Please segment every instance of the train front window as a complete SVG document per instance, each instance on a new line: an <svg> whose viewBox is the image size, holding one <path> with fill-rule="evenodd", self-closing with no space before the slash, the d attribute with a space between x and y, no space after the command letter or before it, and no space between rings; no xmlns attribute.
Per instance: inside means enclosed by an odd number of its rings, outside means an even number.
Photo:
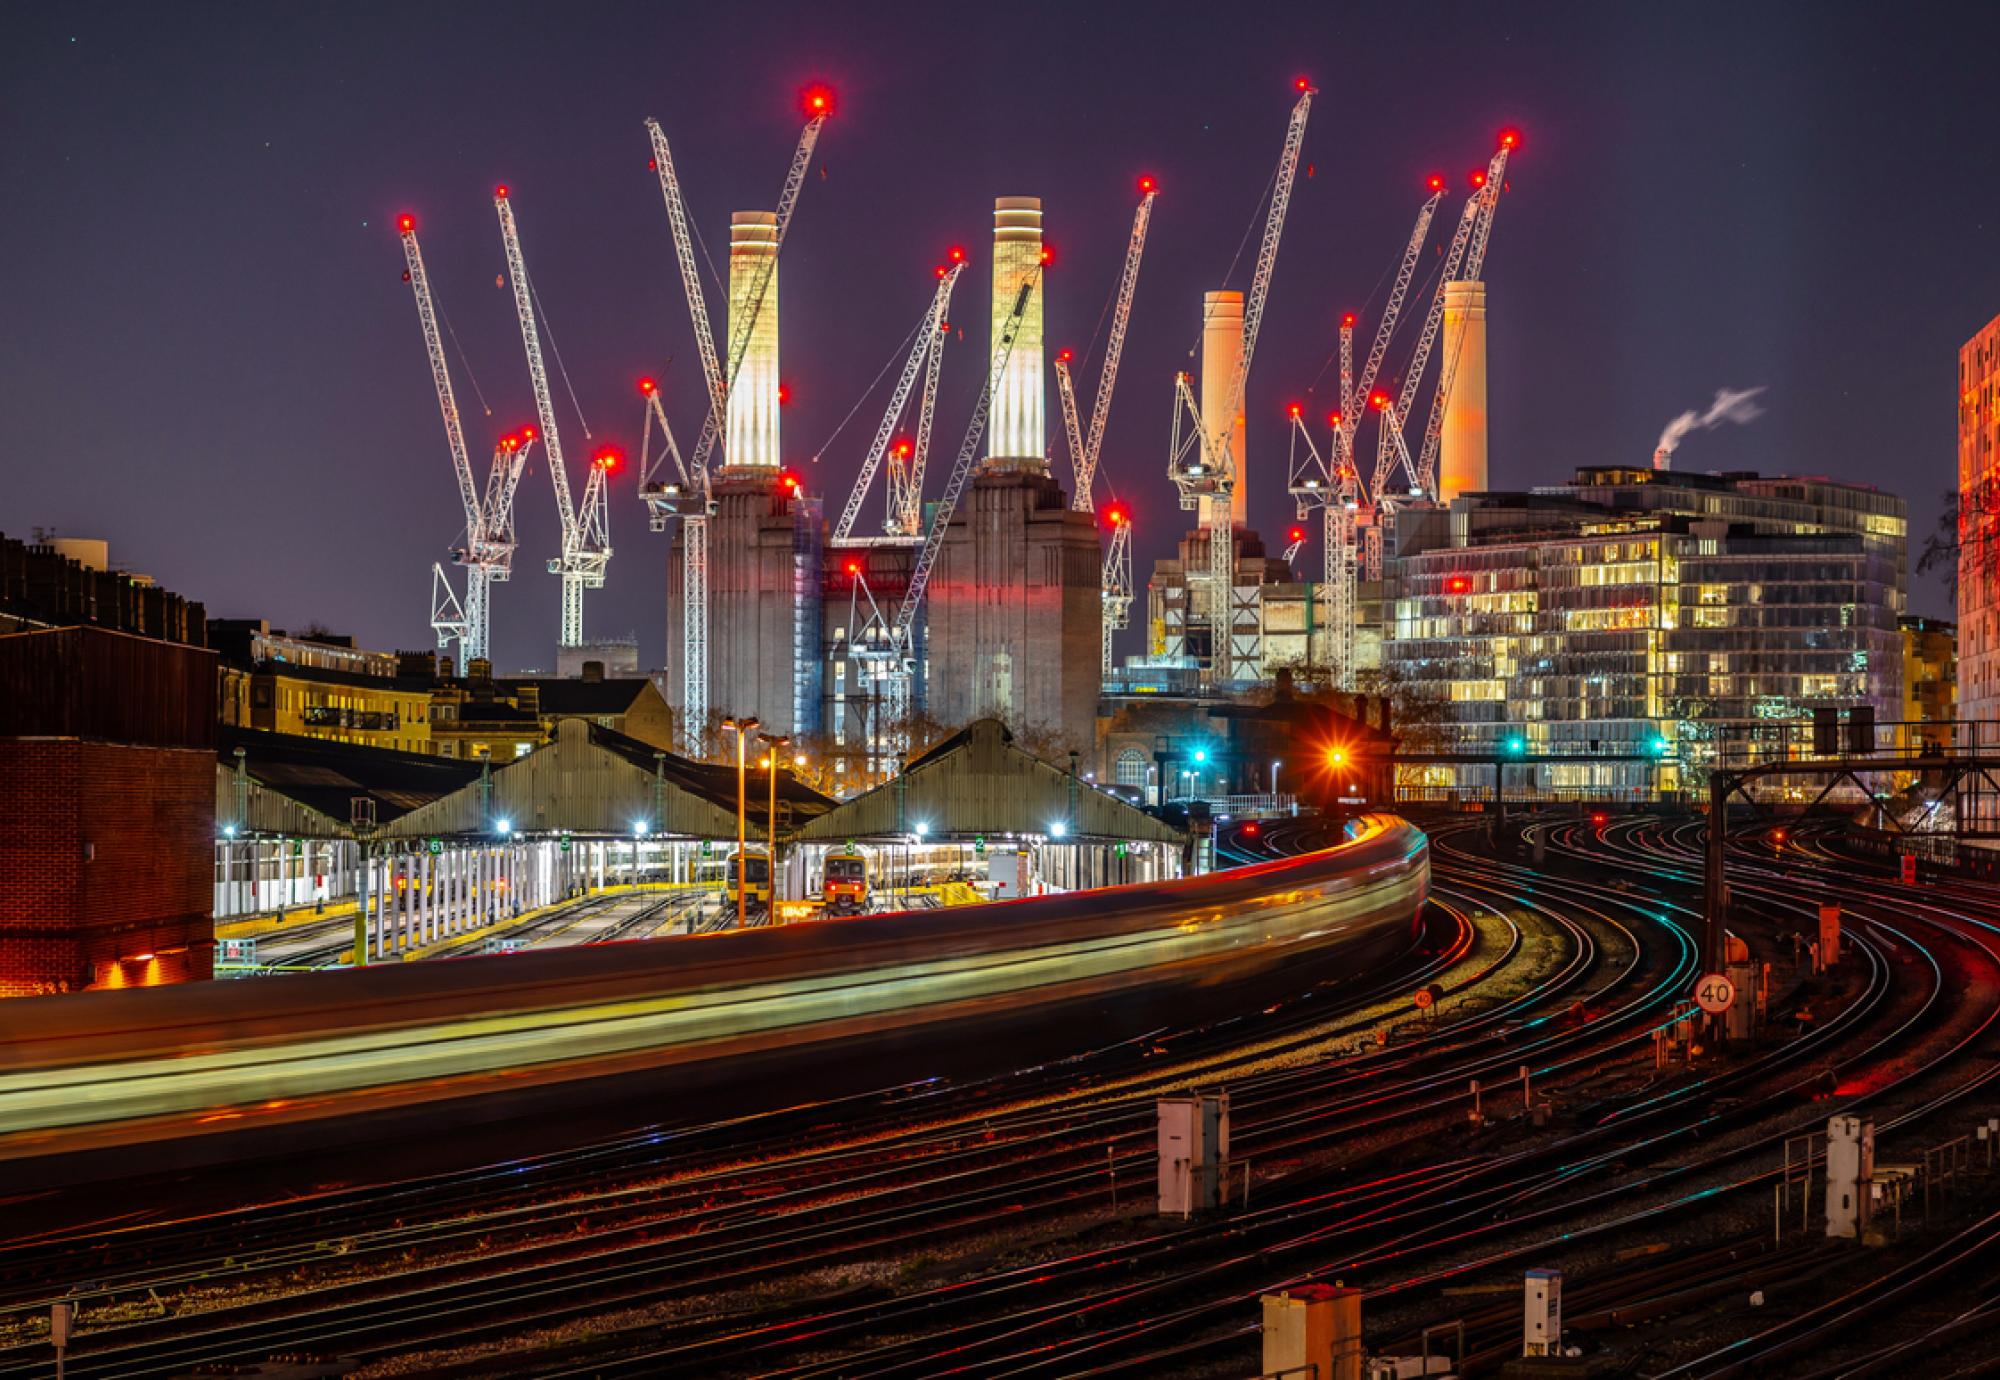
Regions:
<svg viewBox="0 0 2000 1380"><path fill-rule="evenodd" d="M866 877L866 864L861 857L828 857L826 864L826 879L831 882L851 883L864 881Z"/></svg>
<svg viewBox="0 0 2000 1380"><path fill-rule="evenodd" d="M770 877L770 867L768 858L752 855L744 861L749 885L756 887L768 884ZM729 863L728 876L731 883L735 883L738 873L737 860L732 858Z"/></svg>

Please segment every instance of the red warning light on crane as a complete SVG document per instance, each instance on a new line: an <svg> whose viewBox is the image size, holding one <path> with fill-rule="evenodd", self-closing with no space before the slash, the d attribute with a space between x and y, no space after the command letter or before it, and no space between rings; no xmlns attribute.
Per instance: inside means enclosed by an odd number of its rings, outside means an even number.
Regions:
<svg viewBox="0 0 2000 1380"><path fill-rule="evenodd" d="M1058 361L1066 364L1073 360L1073 351L1068 349L1064 349L1058 352Z"/></svg>
<svg viewBox="0 0 2000 1380"><path fill-rule="evenodd" d="M413 215L405 214L398 217L397 225L400 233L408 234L413 232L415 223Z"/></svg>
<svg viewBox="0 0 2000 1380"><path fill-rule="evenodd" d="M814 85L805 89L801 94L801 107L809 117L818 118L829 116L834 113L835 97L832 88L824 85Z"/></svg>
<svg viewBox="0 0 2000 1380"><path fill-rule="evenodd" d="M1039 260L1042 265L1050 265L1053 261L1053 248L1045 243L1040 250Z"/></svg>
<svg viewBox="0 0 2000 1380"><path fill-rule="evenodd" d="M595 458L596 465L607 473L616 469L621 462L622 456L618 449L607 447L598 452Z"/></svg>
<svg viewBox="0 0 2000 1380"><path fill-rule="evenodd" d="M1150 195L1156 192L1157 184L1153 176L1140 176L1138 183L1138 190L1143 194Z"/></svg>
<svg viewBox="0 0 2000 1380"><path fill-rule="evenodd" d="M1357 316L1352 312L1343 314L1341 325L1345 328L1351 328L1357 323Z"/></svg>
<svg viewBox="0 0 2000 1380"><path fill-rule="evenodd" d="M496 199L506 199L509 195L509 189L507 185L501 184L495 188L495 195Z"/></svg>
<svg viewBox="0 0 2000 1380"><path fill-rule="evenodd" d="M1371 392L1368 400L1371 407L1384 411L1388 410L1390 401L1389 394L1379 389Z"/></svg>
<svg viewBox="0 0 2000 1380"><path fill-rule="evenodd" d="M503 450L511 452L519 448L520 442L519 437L511 434L502 438L500 445Z"/></svg>
<svg viewBox="0 0 2000 1380"><path fill-rule="evenodd" d="M845 572L851 577L858 579L862 573L862 566L859 560L850 559L845 565Z"/></svg>
<svg viewBox="0 0 2000 1380"><path fill-rule="evenodd" d="M1499 143L1501 147L1510 150L1518 149L1520 142L1520 135L1518 130L1511 128L1501 130L1499 137Z"/></svg>
<svg viewBox="0 0 2000 1380"><path fill-rule="evenodd" d="M776 394L777 402L781 405L788 405L791 396L788 384L781 382L777 388Z"/></svg>
<svg viewBox="0 0 2000 1380"><path fill-rule="evenodd" d="M1470 173L1469 178L1470 185L1475 189L1483 188L1486 184L1487 175L1484 169L1475 169Z"/></svg>
<svg viewBox="0 0 2000 1380"><path fill-rule="evenodd" d="M1306 92L1312 90L1312 87L1309 78L1301 76L1295 79L1294 85L1296 90L1300 92Z"/></svg>
<svg viewBox="0 0 2000 1380"><path fill-rule="evenodd" d="M779 471L778 484L787 496L796 496L800 490L802 482L799 476L793 471L788 469Z"/></svg>
<svg viewBox="0 0 2000 1380"><path fill-rule="evenodd" d="M893 443L891 453L898 458L906 458L913 453L913 446L910 440L899 438Z"/></svg>
<svg viewBox="0 0 2000 1380"><path fill-rule="evenodd" d="M522 434L525 440L534 440L538 434L534 426L529 425L522 428Z"/></svg>
<svg viewBox="0 0 2000 1380"><path fill-rule="evenodd" d="M1328 426L1339 427L1343 420L1343 414L1338 410L1330 411L1327 417Z"/></svg>
<svg viewBox="0 0 2000 1380"><path fill-rule="evenodd" d="M1441 175L1433 174L1427 178L1426 186L1428 190L1435 192L1443 190L1445 185L1445 180Z"/></svg>
<svg viewBox="0 0 2000 1380"><path fill-rule="evenodd" d="M1287 410L1288 416L1294 420L1302 416L1302 404L1295 402L1288 405Z"/></svg>
<svg viewBox="0 0 2000 1380"><path fill-rule="evenodd" d="M1130 520L1129 512L1123 504L1114 503L1107 506L1105 510L1105 520L1111 527L1119 527L1127 525Z"/></svg>
<svg viewBox="0 0 2000 1380"><path fill-rule="evenodd" d="M966 252L962 246L954 245L948 249L947 254L948 261L955 264L965 262Z"/></svg>
<svg viewBox="0 0 2000 1380"><path fill-rule="evenodd" d="M1295 544L1305 542L1307 534L1305 529L1301 526L1294 526L1289 530L1288 537L1289 541Z"/></svg>
<svg viewBox="0 0 2000 1380"><path fill-rule="evenodd" d="M642 395L651 397L656 391L658 385L652 377L643 377L638 380L637 386Z"/></svg>
<svg viewBox="0 0 2000 1380"><path fill-rule="evenodd" d="M1448 577L1445 583L1445 591L1450 594L1462 594L1469 593L1472 588L1472 582L1470 578L1462 575Z"/></svg>

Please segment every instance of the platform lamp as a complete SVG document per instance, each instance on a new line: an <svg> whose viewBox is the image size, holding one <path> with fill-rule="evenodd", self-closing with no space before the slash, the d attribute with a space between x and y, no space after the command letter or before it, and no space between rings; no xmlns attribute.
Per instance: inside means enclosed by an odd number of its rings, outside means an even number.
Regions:
<svg viewBox="0 0 2000 1380"><path fill-rule="evenodd" d="M753 716L743 719L725 718L722 723L723 731L735 734L738 795L737 806L737 848L735 853L738 900L738 928L747 928L747 740L761 722Z"/></svg>
<svg viewBox="0 0 2000 1380"><path fill-rule="evenodd" d="M767 822L767 848L771 882L772 906L774 917L779 896L778 845L776 830L776 793L779 749L792 742L790 735L760 733L756 736L766 747L765 761L769 778L769 792Z"/></svg>

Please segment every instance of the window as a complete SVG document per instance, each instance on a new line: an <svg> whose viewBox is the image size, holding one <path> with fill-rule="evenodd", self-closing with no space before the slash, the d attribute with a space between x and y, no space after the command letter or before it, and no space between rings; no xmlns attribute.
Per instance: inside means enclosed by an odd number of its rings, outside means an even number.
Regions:
<svg viewBox="0 0 2000 1380"><path fill-rule="evenodd" d="M1115 769L1116 784L1129 787L1142 787L1146 785L1148 764L1144 755L1136 749L1127 748L1121 752L1116 760Z"/></svg>

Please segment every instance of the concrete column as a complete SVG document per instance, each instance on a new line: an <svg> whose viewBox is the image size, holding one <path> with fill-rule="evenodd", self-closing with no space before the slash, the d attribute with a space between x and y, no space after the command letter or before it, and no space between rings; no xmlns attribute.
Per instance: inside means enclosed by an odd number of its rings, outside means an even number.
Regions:
<svg viewBox="0 0 2000 1380"><path fill-rule="evenodd" d="M1461 493L1486 491L1488 480L1486 308L1484 282L1462 280L1445 283L1441 348L1443 376L1451 379L1440 436L1438 480L1440 503L1447 503Z"/></svg>
<svg viewBox="0 0 2000 1380"><path fill-rule="evenodd" d="M731 341L741 339L747 327L748 341L729 398L725 443L725 462L730 468L752 466L774 470L781 467L779 387L779 317L777 225L775 212L744 211L733 214L730 241L728 335Z"/></svg>
<svg viewBox="0 0 2000 1380"><path fill-rule="evenodd" d="M997 197L994 216L994 250L988 359L1012 316L1023 286L1032 280L1036 282L1006 364L995 382L987 438L989 460L1023 462L1046 473L1045 381L1043 307L1045 284L1037 278L1042 252L1042 211L1040 197Z"/></svg>
<svg viewBox="0 0 2000 1380"><path fill-rule="evenodd" d="M1244 299L1242 291L1226 290L1204 293L1202 367L1200 381L1200 396L1204 422L1212 434L1222 432L1235 473L1235 486L1230 499L1232 527L1247 527L1246 421L1242 399L1238 399L1235 414L1227 419L1227 431L1222 431L1234 376L1241 363L1244 343ZM1204 524L1209 500L1203 499Z"/></svg>

